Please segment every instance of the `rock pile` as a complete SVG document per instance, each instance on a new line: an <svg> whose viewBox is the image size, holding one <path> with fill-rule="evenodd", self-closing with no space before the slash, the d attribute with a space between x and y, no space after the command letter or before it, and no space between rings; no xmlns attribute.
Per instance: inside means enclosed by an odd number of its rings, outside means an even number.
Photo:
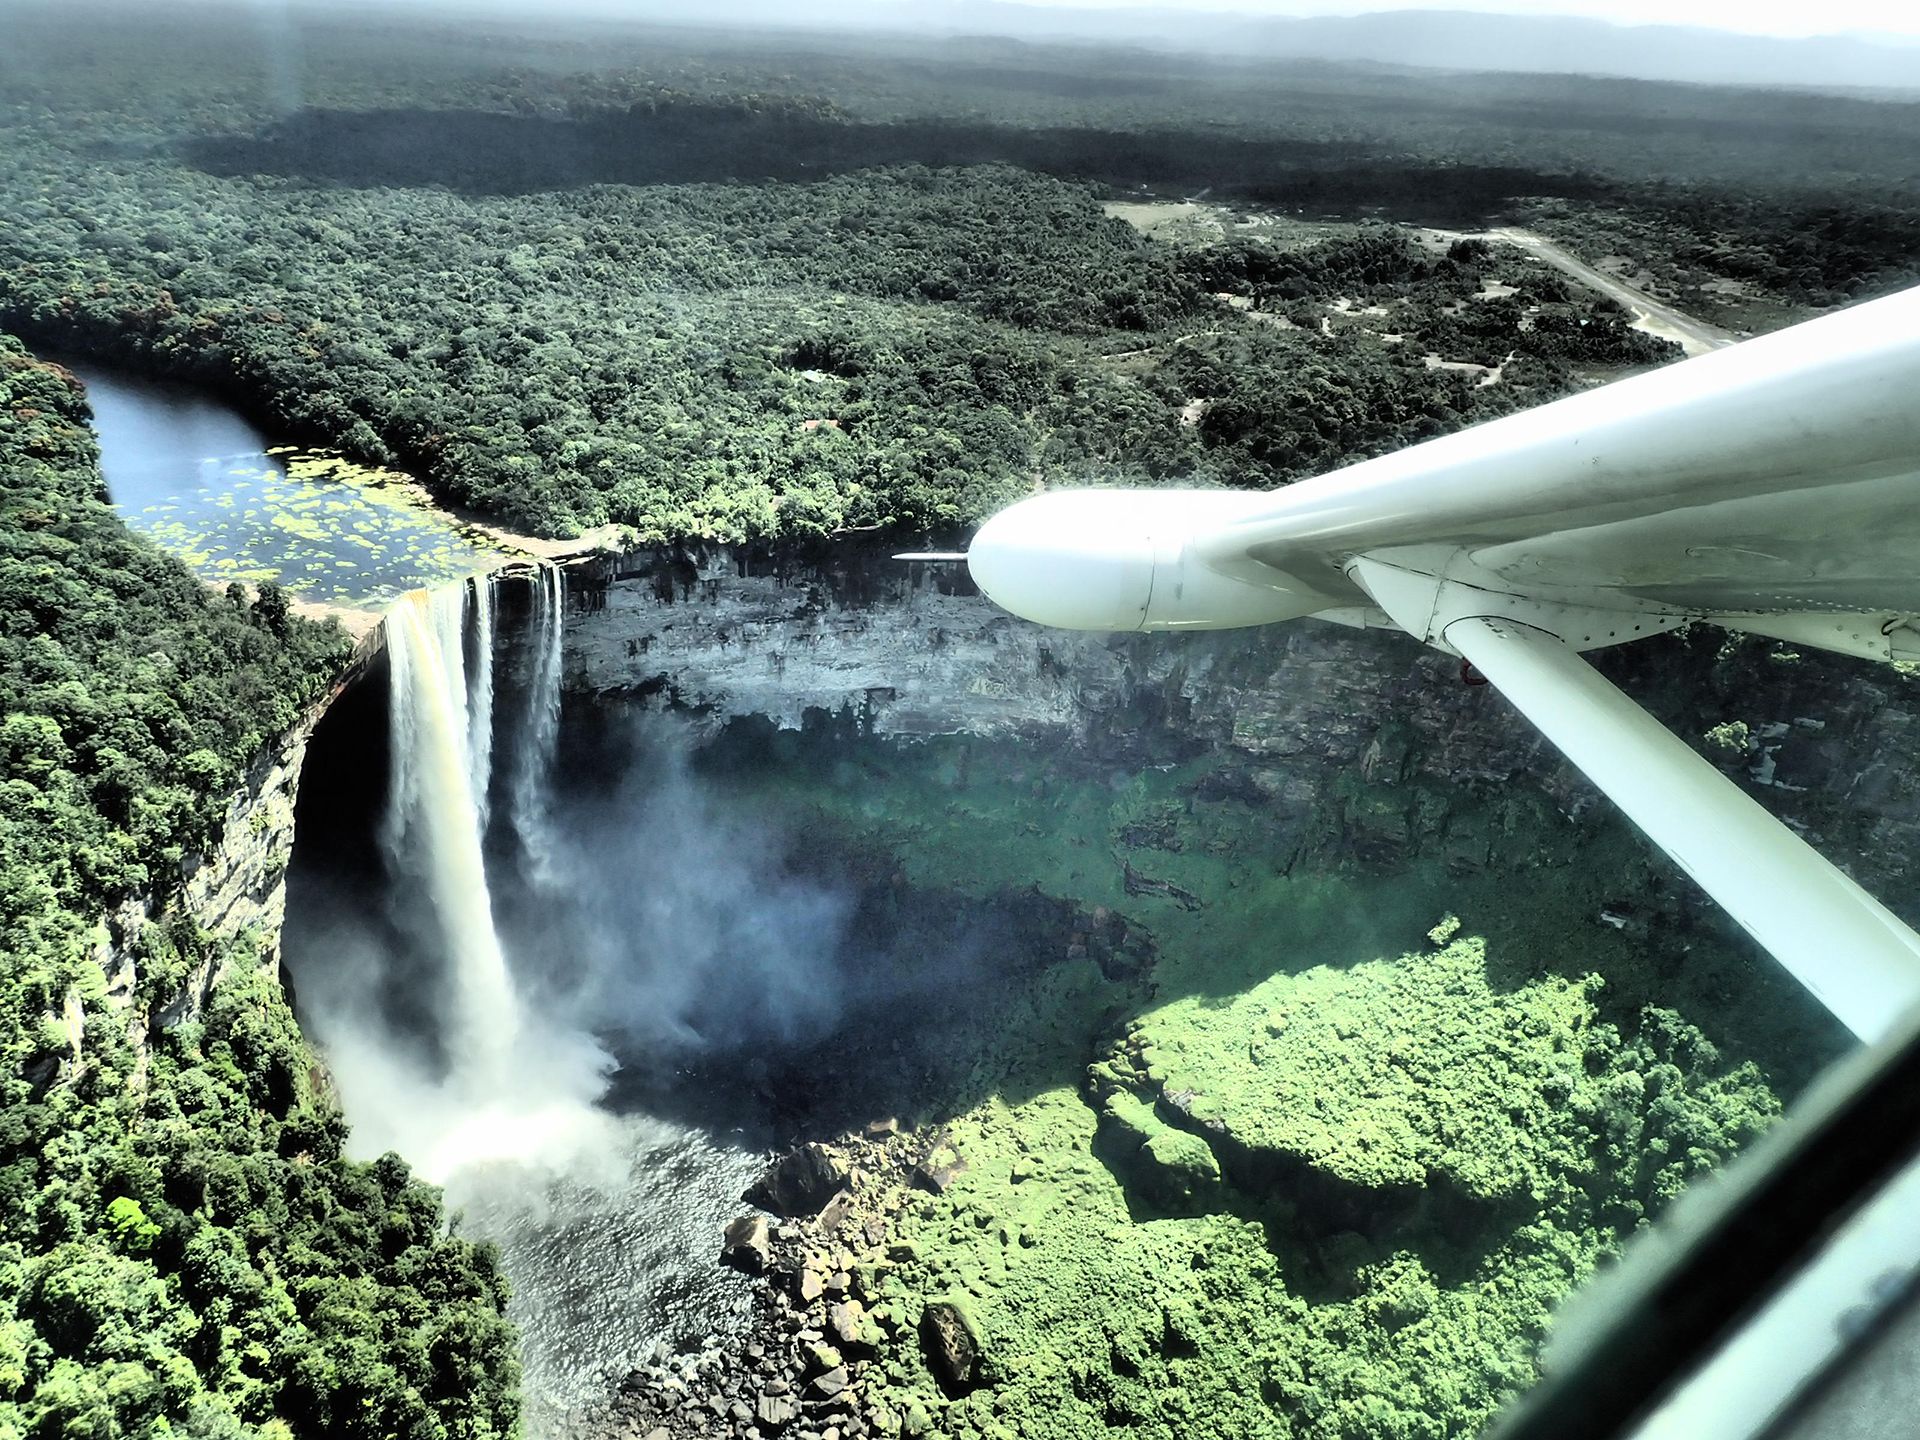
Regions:
<svg viewBox="0 0 1920 1440"><path fill-rule="evenodd" d="M954 1155L883 1120L833 1145L807 1144L776 1161L748 1192L748 1201L779 1210L782 1219L747 1212L726 1227L718 1260L756 1278L755 1321L739 1345L658 1360L628 1374L611 1403L606 1424L593 1426L594 1433L629 1440L839 1440L921 1433L924 1414L897 1415L865 1394L864 1372L896 1337L909 1342L930 1323L943 1336L955 1328L920 1316L897 1316L884 1297L882 1279L891 1264L888 1223L908 1192L907 1180L931 1164L935 1174L958 1161ZM962 1384L972 1381L978 1364L967 1346Z"/></svg>

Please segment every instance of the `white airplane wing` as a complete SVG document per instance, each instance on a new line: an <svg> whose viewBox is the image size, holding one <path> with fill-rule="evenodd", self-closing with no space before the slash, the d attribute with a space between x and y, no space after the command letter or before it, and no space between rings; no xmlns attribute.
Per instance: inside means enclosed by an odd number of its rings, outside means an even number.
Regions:
<svg viewBox="0 0 1920 1440"><path fill-rule="evenodd" d="M1920 512L1913 503L1920 471L1920 290L1913 290L1474 428L1287 488L1206 542L1210 552L1247 554L1285 571L1406 546L1464 548L1496 579L1573 591L1614 590L1686 609L1920 608Z"/></svg>
<svg viewBox="0 0 1920 1440"><path fill-rule="evenodd" d="M1874 1039L1920 997L1920 937L1588 667L1577 654L1699 620L1881 660L1920 658L1920 290L1909 291L1272 492L1078 490L1036 495L988 520L968 550L969 570L989 598L1037 622L1093 631L1223 628L1317 615L1351 624L1390 624L1469 660L1858 1035Z"/></svg>

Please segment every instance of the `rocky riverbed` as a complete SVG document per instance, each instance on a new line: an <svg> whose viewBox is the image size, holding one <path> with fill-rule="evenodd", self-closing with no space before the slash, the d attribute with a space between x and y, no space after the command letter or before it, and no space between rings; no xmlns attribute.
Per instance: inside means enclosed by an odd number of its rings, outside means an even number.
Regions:
<svg viewBox="0 0 1920 1440"><path fill-rule="evenodd" d="M757 1437L789 1434L799 1440L845 1440L874 1434L925 1433L932 1423L923 1410L902 1415L874 1396L867 1375L877 1356L897 1338L907 1321L886 1301L882 1277L903 1253L889 1241L891 1216L903 1199L902 1183L938 1189L952 1179L938 1143L930 1152L889 1117L831 1146L811 1142L785 1155L748 1194L761 1207L741 1215L723 1233L718 1261L758 1279L754 1329L744 1343L665 1361L633 1371L621 1386L604 1416L606 1433L660 1440L699 1436ZM963 1320L923 1322L934 1336L929 1353L948 1384L961 1389L977 1380L978 1356Z"/></svg>

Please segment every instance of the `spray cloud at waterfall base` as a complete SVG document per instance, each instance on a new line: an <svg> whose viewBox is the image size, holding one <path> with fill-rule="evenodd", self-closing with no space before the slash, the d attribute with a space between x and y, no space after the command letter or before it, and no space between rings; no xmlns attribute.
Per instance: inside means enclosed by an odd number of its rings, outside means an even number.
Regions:
<svg viewBox="0 0 1920 1440"><path fill-rule="evenodd" d="M384 670L331 709L310 749L289 887L287 960L300 1013L332 1070L359 1156L393 1150L445 1189L467 1232L500 1244L522 1340L529 1434L557 1434L560 1417L660 1347L699 1347L748 1324L749 1285L715 1263L719 1235L784 1129L770 1098L819 1068L807 1055L876 994L871 936L857 932L865 891L838 861L775 820L752 788L722 783L682 717L571 697L562 716L563 578L546 568L528 585L505 579L405 597L387 620Z"/></svg>
<svg viewBox="0 0 1920 1440"><path fill-rule="evenodd" d="M855 903L843 876L791 866L797 844L750 803L716 788L698 769L693 731L676 716L623 711L602 731L574 726L566 765L560 764L564 579L548 566L525 588L482 580L404 597L386 619L386 782L370 837L349 818L296 852L291 960L301 1008L334 1069L359 1153L399 1152L427 1177L444 1183L480 1161L580 1166L611 1147L603 1098L616 1067L672 1088L685 1065L807 1045L830 1033L844 1016L848 920ZM753 1114L688 1104L698 1123L757 1132Z"/></svg>
<svg viewBox="0 0 1920 1440"><path fill-rule="evenodd" d="M350 1149L363 1157L393 1149L445 1190L468 1233L499 1244L520 1334L526 1433L537 1438L568 1434L568 1416L660 1347L698 1346L743 1329L751 1312L745 1280L713 1264L715 1238L765 1157L757 1150L643 1113L615 1113L601 1104L613 1062L584 1020L583 972L565 967L533 926L503 926L534 897L553 907L567 901L550 793L559 733L563 575L547 567L530 587L483 579L402 600L386 621L385 686L365 685L336 701L310 747L288 890L287 962L302 1020L324 1054L351 1126Z"/></svg>
<svg viewBox="0 0 1920 1440"><path fill-rule="evenodd" d="M605 1146L606 1117L594 1107L611 1062L586 1033L527 1007L498 932L485 850L495 745L494 585L478 577L457 587L403 596L385 622L389 670L390 778L379 838L391 879L379 914L361 913L336 927L327 965L301 974L302 1001L314 1016L354 1128L356 1150L397 1150L428 1178L445 1182L465 1167L487 1161L559 1163ZM557 624L540 628L527 707L544 715L558 708ZM517 774L543 774L556 733L550 722L505 727ZM509 816L517 827L532 825L517 784ZM557 594L558 571L543 574L542 596ZM420 1026L422 1013L437 1016L438 1026Z"/></svg>
<svg viewBox="0 0 1920 1440"><path fill-rule="evenodd" d="M593 1018L631 1066L661 1069L717 1051L754 1052L805 1045L831 1032L844 1012L844 944L852 898L832 885L790 873L785 864L786 838L769 830L763 816L718 801L694 770L689 736L670 716L635 716L621 731L629 767L610 790L571 798L567 840L555 854L568 879L563 902L548 915L549 932L579 966L574 995L554 1001Z"/></svg>

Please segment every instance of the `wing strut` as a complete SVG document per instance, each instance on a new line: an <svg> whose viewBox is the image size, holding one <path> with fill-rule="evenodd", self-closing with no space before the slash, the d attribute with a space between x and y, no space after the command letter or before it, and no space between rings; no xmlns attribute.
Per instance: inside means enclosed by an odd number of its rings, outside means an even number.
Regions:
<svg viewBox="0 0 1920 1440"><path fill-rule="evenodd" d="M1545 631L1511 619L1471 617L1453 620L1443 639L1479 671L1744 928L1864 1042L1879 1039L1920 996L1920 936L1581 659L1565 642Z"/></svg>

